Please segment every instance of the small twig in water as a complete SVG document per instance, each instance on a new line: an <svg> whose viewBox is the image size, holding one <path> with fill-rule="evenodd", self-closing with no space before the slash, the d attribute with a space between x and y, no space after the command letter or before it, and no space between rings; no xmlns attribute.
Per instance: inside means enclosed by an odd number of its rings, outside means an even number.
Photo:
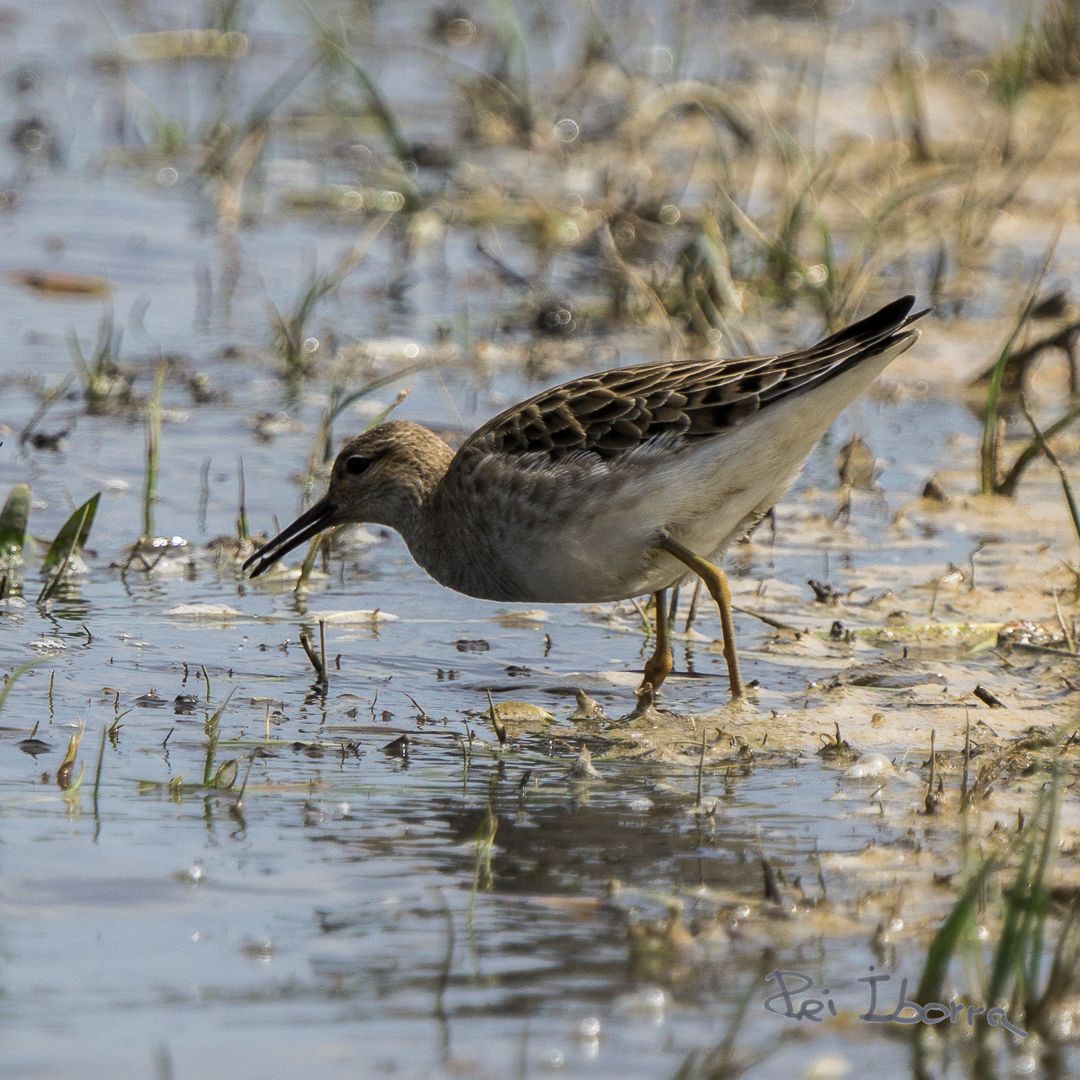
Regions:
<svg viewBox="0 0 1080 1080"><path fill-rule="evenodd" d="M1056 589L1053 594L1056 616L1063 633L1064 639L1069 652L1075 654L1077 650L1075 636L1071 626L1065 619L1060 606L1059 597L1059 593Z"/></svg>
<svg viewBox="0 0 1080 1080"><path fill-rule="evenodd" d="M316 686L324 693L328 685L328 678L325 666L313 649L310 638L305 630L300 632L300 643L316 675Z"/></svg>
<svg viewBox="0 0 1080 1080"><path fill-rule="evenodd" d="M936 752L935 748L936 732L933 728L931 732L930 757L930 771L926 796L924 802L925 810L928 815L937 814L938 801L934 791L936 776Z"/></svg>
<svg viewBox="0 0 1080 1080"><path fill-rule="evenodd" d="M783 899L775 871L767 858L763 855L760 859L760 863L763 873L765 899L775 903L782 903Z"/></svg>
<svg viewBox="0 0 1080 1080"><path fill-rule="evenodd" d="M703 776L706 753L706 745L707 731L703 729L701 739L699 759L697 774L696 806L700 807L702 805L703 789Z"/></svg>
<svg viewBox="0 0 1080 1080"><path fill-rule="evenodd" d="M980 684L974 688L973 693L977 698L991 708L1005 708L1004 703L991 692Z"/></svg>
<svg viewBox="0 0 1080 1080"><path fill-rule="evenodd" d="M249 539L249 530L246 509L245 484L245 474L243 458L241 455L238 460L238 502L237 531L238 539L242 542Z"/></svg>
<svg viewBox="0 0 1080 1080"><path fill-rule="evenodd" d="M699 599L703 585L702 578L696 578L684 628L684 634L689 635L693 626L696 617Z"/></svg>
<svg viewBox="0 0 1080 1080"><path fill-rule="evenodd" d="M402 692L404 695L411 703L417 711L418 714L417 719L422 721L430 719L429 716L421 705L409 694L403 691Z"/></svg>
<svg viewBox="0 0 1080 1080"><path fill-rule="evenodd" d="M108 729L107 727L103 727L101 740L97 759L93 789L93 804L94 814L97 815L98 811L98 806L99 790L102 772L104 755Z"/></svg>
<svg viewBox="0 0 1080 1080"><path fill-rule="evenodd" d="M966 714L964 754L960 796L960 808L962 812L968 810L970 805L969 776L971 745L971 727L969 710L965 710Z"/></svg>
<svg viewBox="0 0 1080 1080"><path fill-rule="evenodd" d="M803 631L796 627L790 624L784 623L758 612L740 606L732 605L732 610L752 617L775 629L792 633L797 639L801 639Z"/></svg>
<svg viewBox="0 0 1080 1080"><path fill-rule="evenodd" d="M254 753L248 755L248 765L242 782L241 787L233 806L233 810L238 811L242 808L244 794L246 790L246 786L248 781L255 757Z"/></svg>
<svg viewBox="0 0 1080 1080"><path fill-rule="evenodd" d="M153 513L153 505L156 499L156 492L159 464L159 450L162 418L161 400L166 371L166 364L162 362L157 365L152 393L148 406L146 425L145 476L143 503L142 540L149 540L153 535L154 528Z"/></svg>
<svg viewBox="0 0 1080 1080"><path fill-rule="evenodd" d="M505 746L507 739L507 729L498 716L491 694L489 689L487 694L489 705L489 716L494 730L497 736L500 746Z"/></svg>

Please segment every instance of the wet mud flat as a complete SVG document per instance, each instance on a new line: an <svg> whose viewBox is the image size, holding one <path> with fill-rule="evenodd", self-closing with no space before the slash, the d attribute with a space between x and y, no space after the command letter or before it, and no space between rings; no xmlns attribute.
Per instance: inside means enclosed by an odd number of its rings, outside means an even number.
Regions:
<svg viewBox="0 0 1080 1080"><path fill-rule="evenodd" d="M311 5L9 4L3 34L0 318L9 350L0 366L0 1018L4 1076L158 1076L661 1076L1076 1074L1077 531L1069 499L1080 453L1076 412L1076 35L1066 5L1037 4L1028 23L1000 10L763 5L689 12L683 4L372 6L326 2ZM773 517L726 553L750 703L729 707L716 613L685 584L677 608L676 670L657 702L633 694L653 642L649 603L534 609L482 603L439 589L380 528L345 531L253 583L238 568L255 543L317 497L341 439L388 415L426 422L453 441L513 402L576 373L651 359L793 348L908 290L936 306L921 342L837 422ZM932 1002L961 1008L934 1025Z"/></svg>

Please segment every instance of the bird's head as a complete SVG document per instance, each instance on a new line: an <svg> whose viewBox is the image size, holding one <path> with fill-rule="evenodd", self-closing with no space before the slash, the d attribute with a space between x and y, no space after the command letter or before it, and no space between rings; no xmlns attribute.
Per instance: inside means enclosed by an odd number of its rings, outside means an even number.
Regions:
<svg viewBox="0 0 1080 1080"><path fill-rule="evenodd" d="M402 420L382 424L348 441L335 459L326 495L257 551L242 566L256 578L280 558L324 530L338 525L366 523L379 524L394 528L407 538L416 527L425 500L445 473L454 454L443 440L423 426Z"/></svg>

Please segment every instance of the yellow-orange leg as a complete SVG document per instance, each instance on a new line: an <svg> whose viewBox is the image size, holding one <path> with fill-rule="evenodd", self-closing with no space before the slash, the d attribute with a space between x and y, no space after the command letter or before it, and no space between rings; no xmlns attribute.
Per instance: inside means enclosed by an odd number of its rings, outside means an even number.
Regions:
<svg viewBox="0 0 1080 1080"><path fill-rule="evenodd" d="M645 666L641 688L650 683L653 691L657 691L673 669L673 661L668 632L668 612L666 602L666 590L660 590L654 594L655 608L655 626L656 640L653 653Z"/></svg>
<svg viewBox="0 0 1080 1080"><path fill-rule="evenodd" d="M719 608L723 637L723 651L727 666L732 700L740 700L746 695L739 668L734 636L730 587L724 571L670 538L666 537L658 543L660 548L681 561L701 578Z"/></svg>

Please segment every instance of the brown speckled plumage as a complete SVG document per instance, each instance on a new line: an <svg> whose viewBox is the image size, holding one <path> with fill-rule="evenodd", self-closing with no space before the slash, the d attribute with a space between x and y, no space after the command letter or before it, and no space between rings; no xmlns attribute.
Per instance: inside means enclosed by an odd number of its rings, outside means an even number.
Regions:
<svg viewBox="0 0 1080 1080"><path fill-rule="evenodd" d="M477 430L455 454L433 432L407 421L388 422L349 441L336 460L327 496L248 561L256 576L298 543L331 525L353 522L382 523L400 532L418 563L445 586L486 599L528 602L585 602L617 599L662 589L683 575L687 568L655 545L664 535L704 556L712 555L783 495L805 456L838 412L919 335L907 327L925 312L911 313L914 298L906 297L809 348L784 355L640 365L586 376L547 390L497 416Z"/></svg>
<svg viewBox="0 0 1080 1080"><path fill-rule="evenodd" d="M714 437L731 430L771 403L830 378L869 355L881 352L882 343L924 312L909 316L914 298L904 298L806 349L784 354L642 365L608 370L579 378L541 393L493 418L472 435L462 450L482 449L506 455L542 451L554 460L585 449L610 460L658 436L679 436L688 440Z"/></svg>

